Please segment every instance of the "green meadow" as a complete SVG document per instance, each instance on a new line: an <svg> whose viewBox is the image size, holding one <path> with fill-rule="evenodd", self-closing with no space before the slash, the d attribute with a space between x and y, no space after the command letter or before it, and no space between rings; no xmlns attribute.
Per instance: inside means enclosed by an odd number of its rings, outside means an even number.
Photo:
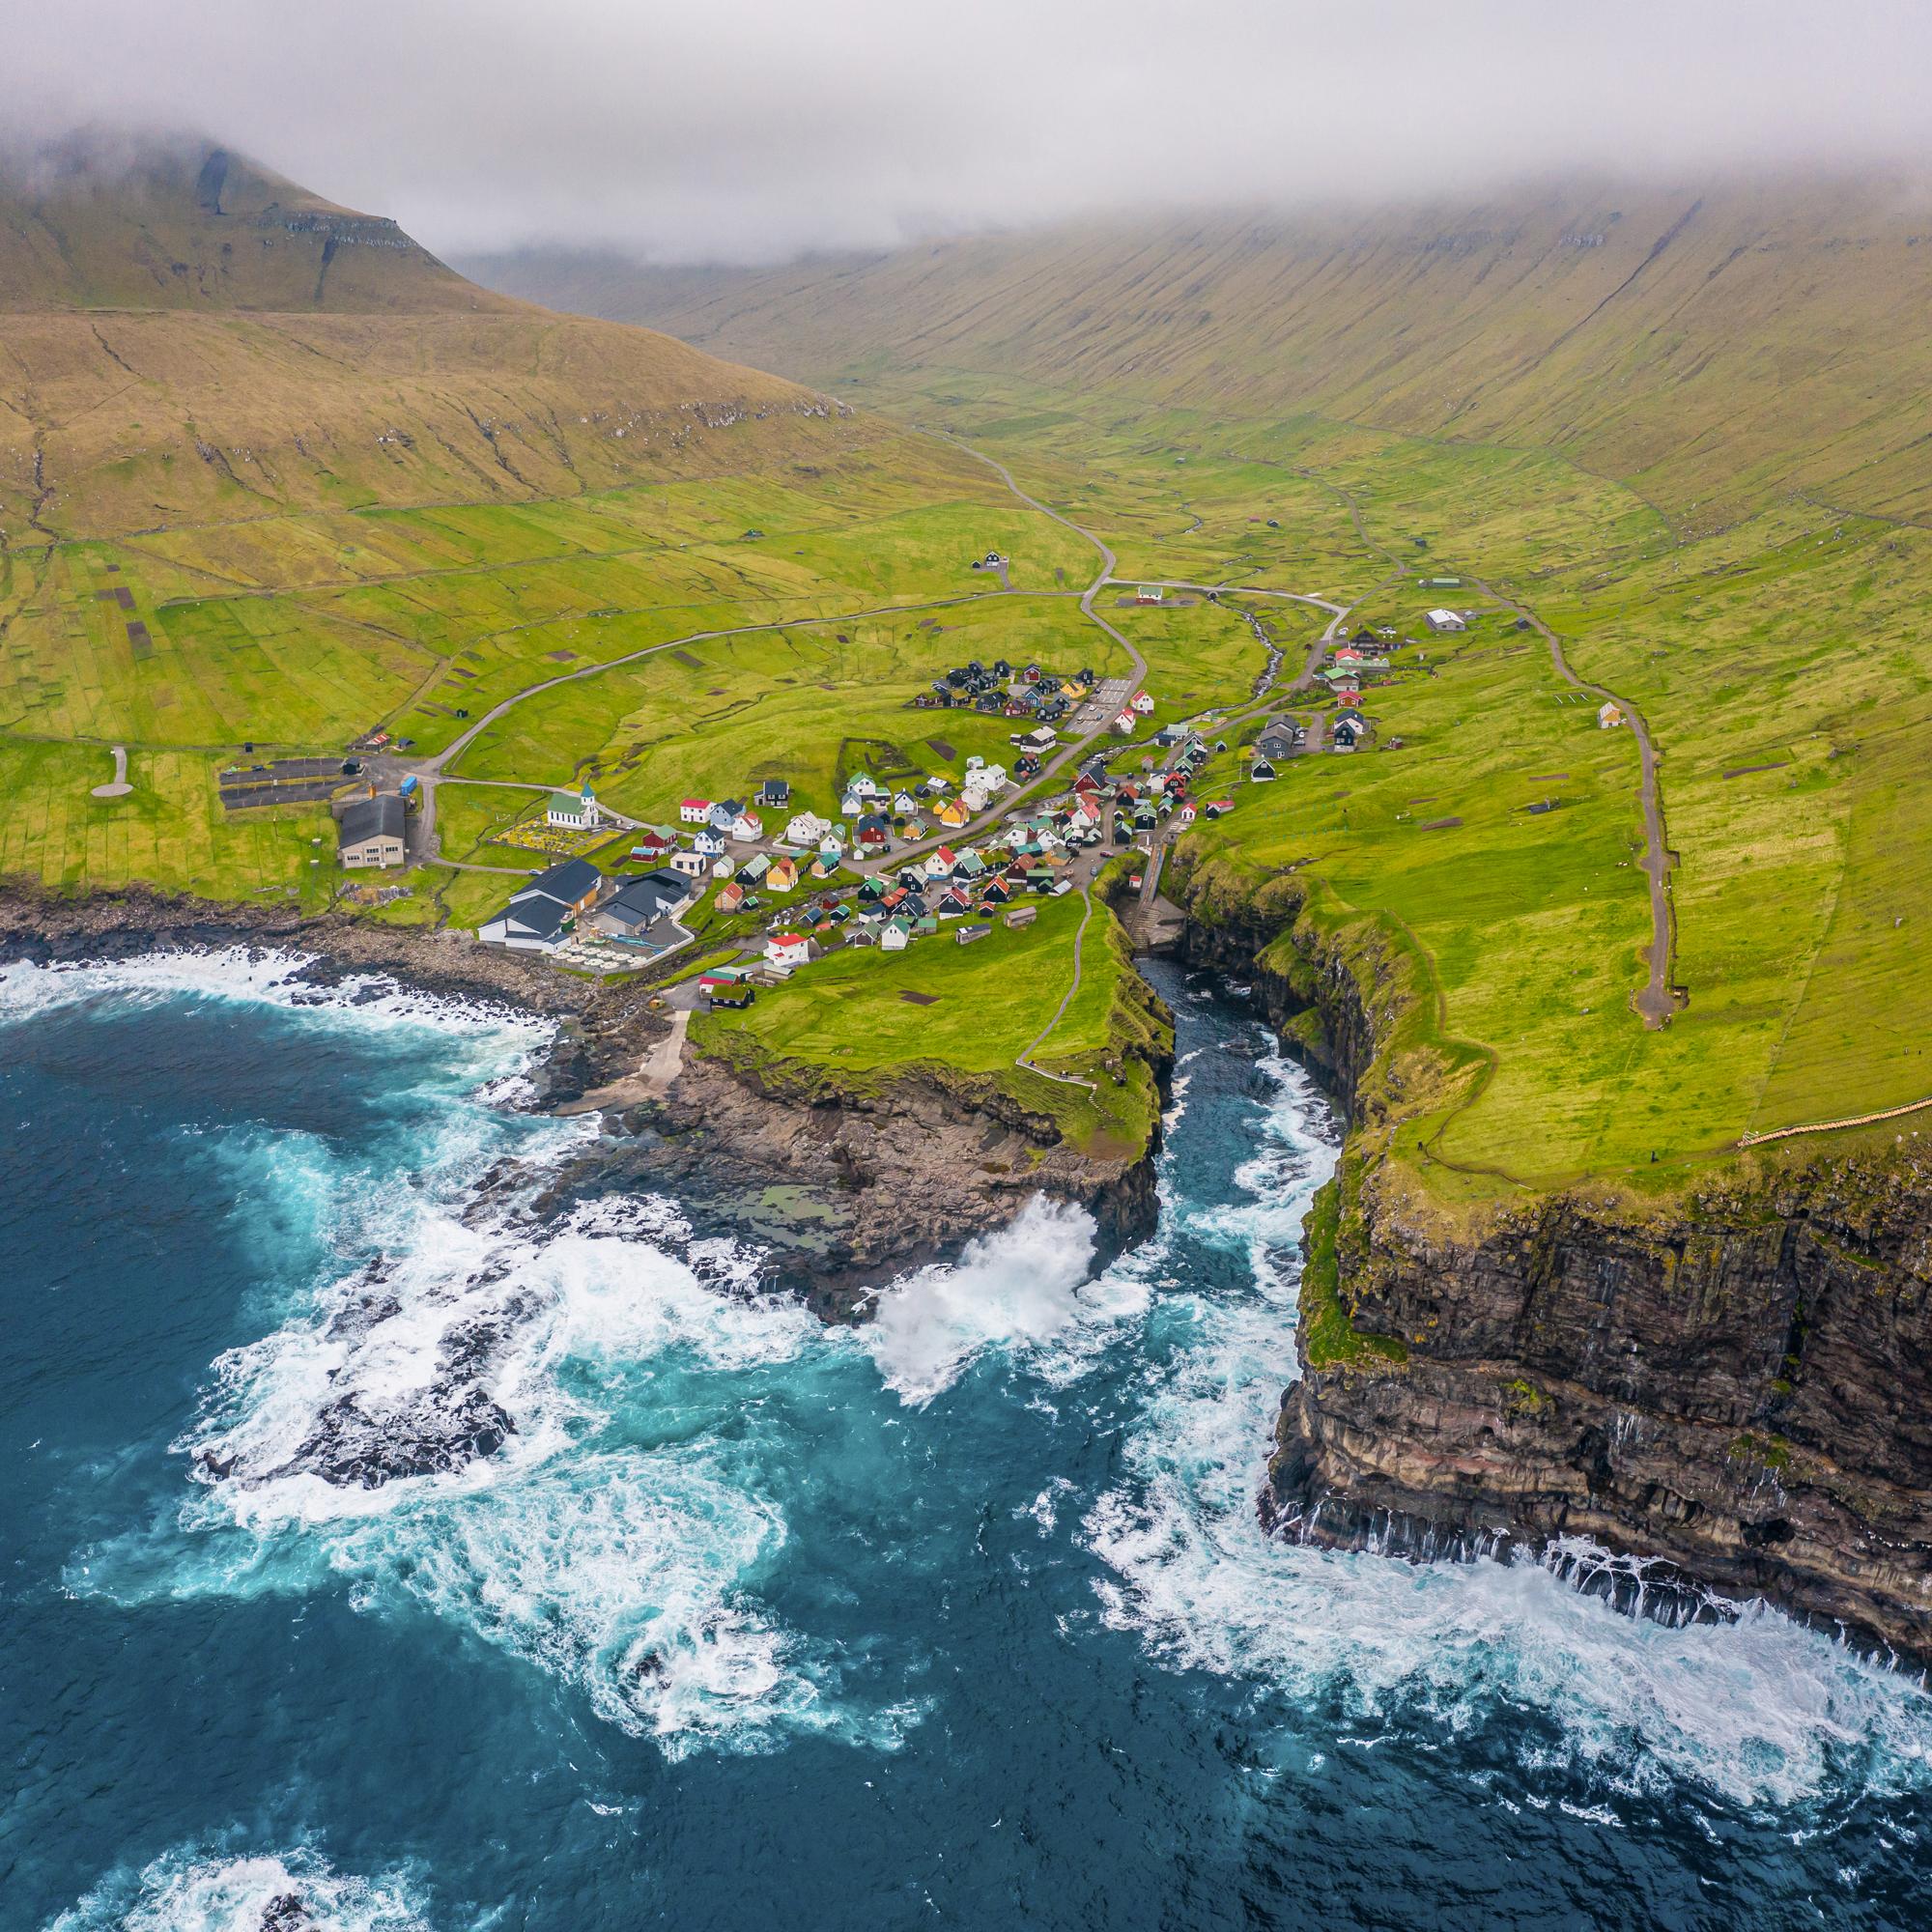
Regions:
<svg viewBox="0 0 1932 1932"><path fill-rule="evenodd" d="M977 944L959 946L950 926L894 955L870 947L838 949L741 1011L717 1010L693 1020L691 1037L705 1052L813 1069L845 1090L864 1090L913 1066L942 1079L993 1080L1085 1147L1100 1142L1115 1151L1143 1145L1158 1110L1158 1096L1145 1060L1121 1056L1129 1040L1151 1046L1163 1033L1117 922L1097 897L1081 946L1081 985L1035 1060L1049 1071L1095 1082L1094 1092L1047 1079L1013 1063L1052 1016L1073 975L1072 943L1084 910L1079 895L1042 902L1033 925L1016 931L1000 924Z"/></svg>
<svg viewBox="0 0 1932 1932"><path fill-rule="evenodd" d="M466 749L454 769L474 779L545 775L558 782L589 777L601 797L631 815L656 820L673 815L682 796L743 796L768 778L788 779L802 806L832 811L839 779L867 760L846 748L870 743L900 752L897 769L962 776L968 755L1008 762L1014 722L963 710L920 709L911 702L935 677L960 662L1037 659L1068 671L1089 664L1103 674L1126 666L1117 645L1082 619L1070 599L1014 595L912 615L800 625L708 639L554 687L521 704Z"/></svg>
<svg viewBox="0 0 1932 1932"><path fill-rule="evenodd" d="M1222 892L1290 879L1311 932L1336 940L1373 982L1406 985L1393 1144L1447 1202L1606 1177L1638 1191L1683 1185L1750 1132L1932 1097L1932 980L1918 958L1932 916L1932 684L1919 637L1932 573L1932 532L1773 497L1719 527L1673 520L1634 491L1544 450L1406 437L1308 416L1244 421L954 372L874 377L869 401L960 434L1116 550L1123 584L1095 603L1146 656L1158 724L1214 707L1233 722L1326 707L1326 692L1287 694L1325 613L1239 593L1242 585L1325 596L1402 638L1388 679L1364 689L1372 748L1290 761L1274 784L1252 785L1233 753L1199 787L1237 805L1184 841L1177 873ZM319 908L340 886L322 808L224 817L213 775L237 751L331 752L377 724L439 751L505 698L532 692L453 760L452 779L593 784L616 810L657 821L685 794L744 795L774 776L821 811L856 764L959 776L969 755L1008 760L1009 721L911 704L939 672L972 657L1121 671L1122 655L1077 609L1094 552L949 457L609 489L554 501L299 511L0 553L0 870L73 890L142 882L229 899L280 895ZM999 1081L1086 1137L1139 1132L1151 1103L1135 1076L1091 1099L1011 1065L1070 975L1070 907L1056 902L1030 934L834 955L743 1015L705 1017L698 1040L863 1084L914 1061ZM1560 634L1574 670L1640 706L1660 749L1681 1009L1654 1033L1631 1009L1649 932L1634 741L1558 677L1547 647L1482 585L1529 606ZM1111 919L1090 929L1083 989L1040 1059L1087 1078L1142 1014ZM537 796L482 783L443 785L439 810L446 858L526 871L542 862L502 836ZM371 917L472 924L500 900L508 877L438 867L411 875L412 895ZM1228 586L1223 597L1136 607L1126 586L1140 577ZM94 801L114 742L129 746L132 797ZM1464 635L1431 636L1422 613L1439 603L1475 613ZM1283 653L1282 689L1251 699L1267 652L1245 611ZM970 562L990 548L1010 555L1010 593Z"/></svg>
<svg viewBox="0 0 1932 1932"><path fill-rule="evenodd" d="M1546 452L1407 438L1306 417L1257 423L1065 396L982 377L921 372L922 414L937 414L1117 549L1121 572L1321 592L1406 638L1389 681L1364 689L1376 750L1292 761L1275 784L1250 785L1233 755L1209 770L1200 790L1234 795L1237 810L1189 835L1181 864L1205 880L1293 878L1312 925L1417 989L1406 1032L1411 1117L1398 1143L1438 1196L1460 1198L1610 1176L1638 1190L1680 1185L1752 1131L1932 1098L1932 979L1918 966L1918 936L1932 920L1932 789L1916 780L1932 737L1932 694L1917 616L1932 584L1932 532L1786 500L1718 529L1675 524L1634 492ZM1543 641L1485 597L1478 581L1529 605L1561 635L1572 668L1638 704L1659 742L1682 1008L1663 1031L1646 1033L1631 1008L1649 933L1634 742L1558 678ZM1240 659L1180 638L1202 611L1107 610L1133 637L1165 644L1178 674L1231 682ZM1432 637L1422 613L1438 603L1481 612L1462 637ZM910 412L911 404L889 377L876 399ZM1326 704L1320 692L1246 714Z"/></svg>

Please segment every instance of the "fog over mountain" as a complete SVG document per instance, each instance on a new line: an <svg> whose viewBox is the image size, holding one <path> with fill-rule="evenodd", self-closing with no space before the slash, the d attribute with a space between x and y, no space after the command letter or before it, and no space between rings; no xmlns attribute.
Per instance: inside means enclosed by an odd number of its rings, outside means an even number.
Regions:
<svg viewBox="0 0 1932 1932"><path fill-rule="evenodd" d="M1139 0L992 0L971 11L879 0L714 0L695 9L622 1L328 0L304 10L255 0L159 9L131 0L70 0L14 39L0 85L0 120L17 134L51 134L80 124L203 130L351 205L384 211L442 253L541 243L614 246L661 260L777 260L808 249L891 246L907 239L1141 208L1248 207L1454 190L1555 172L1684 173L1833 164L1919 171L1929 158L1924 76L1932 68L1932 11L1919 0L1875 0L1833 14L1790 0L1634 0L1615 9L1552 9L1534 0L1368 0L1346 9L1272 0L1218 0L1190 9Z"/></svg>

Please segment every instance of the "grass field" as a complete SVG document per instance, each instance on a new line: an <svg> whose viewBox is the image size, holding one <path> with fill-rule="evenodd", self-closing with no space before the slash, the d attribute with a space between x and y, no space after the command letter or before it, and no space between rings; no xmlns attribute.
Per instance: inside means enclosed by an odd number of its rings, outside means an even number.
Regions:
<svg viewBox="0 0 1932 1932"><path fill-rule="evenodd" d="M1382 750L1293 761L1273 786L1245 786L1231 757L1201 787L1236 791L1236 812L1191 835L1191 863L1259 881L1293 867L1316 925L1413 965L1423 994L1416 1050L1455 1079L1414 1082L1440 1090L1402 1141L1438 1193L1458 1197L1614 1174L1639 1189L1675 1186L1748 1131L1932 1097L1932 978L1915 966L1916 934L1932 919L1928 790L1912 777L1932 745L1932 688L1914 616L1932 584L1932 533L1787 501L1715 531L1674 525L1637 495L1544 452L1452 444L1307 419L1238 423L1059 396L983 378L921 374L924 414L943 394L956 428L1117 548L1122 573L1257 582L1361 601L1351 623L1390 624L1410 639L1393 682L1364 691ZM1597 728L1595 703L1559 681L1542 640L1487 603L1477 578L1527 603L1562 634L1573 668L1636 702L1660 743L1684 1009L1663 1032L1645 1033L1629 1007L1649 931L1632 736ZM1108 612L1209 679L1214 650L1183 640L1200 611ZM1435 604L1491 610L1461 639L1430 637L1421 613Z"/></svg>
<svg viewBox="0 0 1932 1932"><path fill-rule="evenodd" d="M0 876L20 875L68 891L109 889L138 883L161 883L222 900L295 896L309 910L326 904L337 881L332 822L323 807L286 807L226 814L217 801L213 760L193 753L135 751L128 764L132 795L112 801L93 798L90 788L112 778L112 762L102 749L0 740Z"/></svg>
<svg viewBox="0 0 1932 1932"><path fill-rule="evenodd" d="M1240 419L975 373L878 375L867 396L962 434L1118 551L1120 575L1230 585L1230 601L1140 609L1109 590L1099 607L1145 652L1159 723L1213 706L1260 715L1248 696L1266 654L1240 611L1260 614L1293 678L1323 613L1237 595L1242 584L1325 595L1414 640L1365 695L1376 749L1292 761L1273 786L1247 786L1233 757L1206 777L1238 810L1192 834L1182 869L1251 888L1292 873L1312 925L1415 983L1406 1155L1444 1199L1612 1176L1638 1189L1675 1186L1749 1131L1932 1096L1932 980L1918 957L1932 909L1931 681L1918 633L1932 576L1932 532L1771 495L1726 519L1680 514L1547 449L1398 435L1310 415ZM663 820L684 794L743 795L773 776L822 810L855 763L959 774L968 755L1008 756L1008 721L910 707L931 676L971 657L1120 668L1120 657L1076 609L1094 553L943 444L879 435L836 461L464 503L316 502L0 552L0 867L68 887L131 882L323 904L336 885L327 815L316 808L226 821L212 778L237 748L329 751L379 723L435 752L504 698L564 676L486 728L455 763L457 778L594 784L618 810ZM708 1018L701 1037L864 1080L917 1060L1000 1079L1090 1138L1144 1122L1147 1095L1104 1086L1097 1104L1011 1066L1065 968L1070 912L1056 904L1027 937L834 956L739 1019ZM1595 701L1562 683L1542 641L1489 601L1478 580L1526 603L1560 633L1574 668L1639 705L1661 749L1682 1011L1648 1033L1630 1009L1649 930L1632 734L1597 729ZM541 862L496 838L532 795L451 783L439 801L446 857L524 870ZM1050 1051L1083 1070L1133 1018L1111 940L1093 963ZM474 923L510 881L439 867L382 918ZM132 751L130 800L91 800L116 741ZM1438 602L1482 612L1462 638L1429 637L1421 613ZM1011 595L967 564L992 547L1010 555Z"/></svg>
<svg viewBox="0 0 1932 1932"><path fill-rule="evenodd" d="M837 781L858 761L841 751L851 741L878 741L899 750L905 768L961 776L969 754L1008 761L1013 722L968 711L913 709L910 701L936 675L962 661L1038 658L1067 669L1090 664L1103 673L1124 662L1106 637L1082 621L1070 599L997 596L923 616L797 626L707 641L559 686L522 704L467 749L456 769L467 777L493 778L545 774L558 782L588 776L618 810L652 820L671 815L683 795L744 796L770 776L790 780L800 805L834 811Z"/></svg>
<svg viewBox="0 0 1932 1932"><path fill-rule="evenodd" d="M1152 1042L1161 1030L1115 919L1097 899L1082 946L1081 986L1037 1058L1039 1066L1097 1082L1094 1092L1051 1081L1012 1064L1051 1016L1072 977L1072 944L1084 908L1078 895L1045 902L1033 925L1015 932L1002 925L975 945L960 947L948 927L894 955L869 947L838 950L740 1012L717 1011L694 1019L691 1037L700 1048L732 1057L764 1056L822 1069L845 1090L861 1089L911 1067L994 1081L1034 1109L1056 1119L1069 1138L1088 1148L1099 1142L1117 1152L1143 1144L1159 1103L1145 1062L1120 1057L1125 1041ZM908 991L928 996L930 1004L906 1000Z"/></svg>
<svg viewBox="0 0 1932 1932"><path fill-rule="evenodd" d="M704 629L787 621L800 628L710 644L695 666L667 652L605 678L571 683L525 707L471 751L466 771L558 782L589 770L651 812L695 784L724 792L753 764L787 774L824 797L846 737L875 734L944 764L918 741L936 734L967 753L1005 753L1008 726L948 713L943 726L902 707L928 677L968 656L1095 650L1058 583L1085 548L948 451L900 440L919 460L623 488L554 501L280 513L239 522L174 526L136 537L0 550L0 740L23 771L32 746L69 747L73 770L101 768L114 742L156 763L154 779L116 810L87 800L58 810L29 783L0 798L0 847L7 868L51 879L146 882L239 896L288 883L279 845L219 822L211 773L248 743L261 752L330 752L379 724L434 751L499 699L544 680ZM1013 597L967 565L993 546L1012 555ZM902 603L923 607L901 619L815 618ZM478 842L456 804L452 858Z"/></svg>

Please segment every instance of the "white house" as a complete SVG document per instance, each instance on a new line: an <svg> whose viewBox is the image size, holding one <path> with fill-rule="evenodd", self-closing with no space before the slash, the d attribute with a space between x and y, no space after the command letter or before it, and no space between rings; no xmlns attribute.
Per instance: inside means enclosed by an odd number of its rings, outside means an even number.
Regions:
<svg viewBox="0 0 1932 1932"><path fill-rule="evenodd" d="M718 858L712 867L712 877L721 882L728 880L734 875L736 869L735 863L728 856Z"/></svg>
<svg viewBox="0 0 1932 1932"><path fill-rule="evenodd" d="M949 848L942 845L926 856L923 865L924 875L930 879L938 879L950 876L956 862L956 855Z"/></svg>
<svg viewBox="0 0 1932 1932"><path fill-rule="evenodd" d="M1131 708L1123 708L1112 722L1112 727L1118 734L1129 736L1133 733L1137 721Z"/></svg>
<svg viewBox="0 0 1932 1932"><path fill-rule="evenodd" d="M879 942L882 952L895 952L904 951L909 943L911 935L909 924L903 920L895 918L888 921L881 930Z"/></svg>
<svg viewBox="0 0 1932 1932"><path fill-rule="evenodd" d="M1620 707L1613 701L1606 701L1599 710L1598 717L1600 727L1607 729L1621 725L1624 722L1624 715Z"/></svg>
<svg viewBox="0 0 1932 1932"><path fill-rule="evenodd" d="M710 862L707 857L696 851L679 851L670 855L669 862L670 868L688 877L701 880Z"/></svg>
<svg viewBox="0 0 1932 1932"><path fill-rule="evenodd" d="M854 795L867 800L881 800L888 796L886 789L862 770L852 774L847 782L846 789L847 795Z"/></svg>
<svg viewBox="0 0 1932 1932"><path fill-rule="evenodd" d="M769 964L788 971L810 963L811 943L807 936L788 932L774 935L767 940L764 956Z"/></svg>
<svg viewBox="0 0 1932 1932"><path fill-rule="evenodd" d="M559 791L551 793L546 811L547 824L554 829L574 830L594 829L601 821L601 813L590 785L586 781L578 796Z"/></svg>
<svg viewBox="0 0 1932 1932"><path fill-rule="evenodd" d="M982 790L988 793L997 793L1008 784L1008 775L1003 765L988 763L978 768L974 782Z"/></svg>
<svg viewBox="0 0 1932 1932"><path fill-rule="evenodd" d="M753 842L763 836L763 822L755 811L746 808L736 814L729 829L729 837L741 842Z"/></svg>
<svg viewBox="0 0 1932 1932"><path fill-rule="evenodd" d="M1435 608L1426 612L1426 620L1432 631L1438 633L1463 632L1466 628L1465 621L1457 611L1443 608Z"/></svg>
<svg viewBox="0 0 1932 1932"><path fill-rule="evenodd" d="M841 798L839 809L847 818L855 818L865 814L870 802L868 798L861 794L854 788L848 788Z"/></svg>
<svg viewBox="0 0 1932 1932"><path fill-rule="evenodd" d="M893 798L893 807L895 816L906 817L915 814L919 809L918 802L909 791L901 789Z"/></svg>
<svg viewBox="0 0 1932 1932"><path fill-rule="evenodd" d="M1160 605L1164 599L1163 586L1156 584L1140 584L1137 589L1135 602L1140 605Z"/></svg>
<svg viewBox="0 0 1932 1932"><path fill-rule="evenodd" d="M831 830L831 822L810 811L795 813L788 821L785 829L783 842L788 845L799 847L814 847Z"/></svg>
<svg viewBox="0 0 1932 1932"><path fill-rule="evenodd" d="M724 855L725 848L725 841L722 833L707 825L695 834L693 842L695 852L703 859L712 860Z"/></svg>
<svg viewBox="0 0 1932 1932"><path fill-rule="evenodd" d="M1155 708L1155 702L1151 694L1143 690L1136 693L1130 701L1131 709L1142 715L1151 714Z"/></svg>
<svg viewBox="0 0 1932 1932"><path fill-rule="evenodd" d="M681 821L688 824L702 824L708 821L712 802L701 798L686 798L680 802L679 816Z"/></svg>

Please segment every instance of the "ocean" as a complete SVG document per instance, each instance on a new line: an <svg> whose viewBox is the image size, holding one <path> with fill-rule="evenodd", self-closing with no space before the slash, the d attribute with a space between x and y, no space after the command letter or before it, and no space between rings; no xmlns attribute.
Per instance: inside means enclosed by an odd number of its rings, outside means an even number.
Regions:
<svg viewBox="0 0 1932 1932"><path fill-rule="evenodd" d="M1760 1605L1683 1630L1624 1616L1537 1563L1418 1566L1265 1540L1252 1506L1293 1345L1300 1216L1337 1156L1336 1122L1239 997L1154 965L1179 1027L1155 1239L1096 1274L1087 1216L1041 1201L951 1267L882 1285L870 1324L834 1330L760 1289L757 1254L695 1234L671 1199L548 1201L548 1183L597 1131L522 1111L539 1026L372 980L319 992L287 957L231 954L0 974L0 1927L275 1932L626 1932L636 1927L1898 1926L1922 1923L1932 1852L1932 1700L1918 1677L1875 1666Z"/></svg>

